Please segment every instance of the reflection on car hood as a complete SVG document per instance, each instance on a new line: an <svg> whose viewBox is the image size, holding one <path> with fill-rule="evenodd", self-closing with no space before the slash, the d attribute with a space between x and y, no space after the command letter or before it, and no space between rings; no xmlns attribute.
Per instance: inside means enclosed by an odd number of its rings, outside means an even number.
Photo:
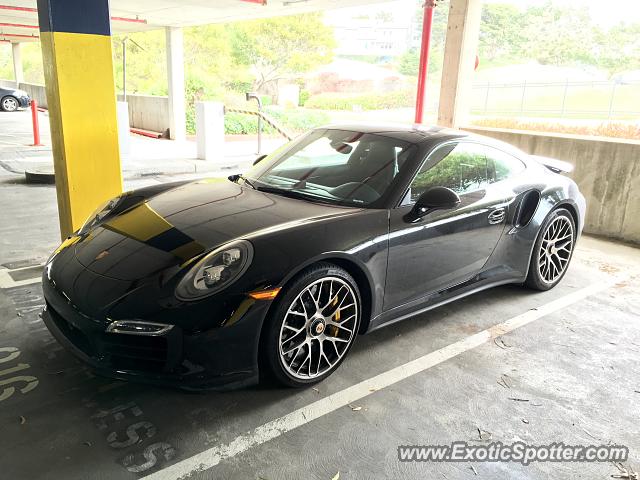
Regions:
<svg viewBox="0 0 640 480"><path fill-rule="evenodd" d="M85 267L99 274L124 280L140 279L171 267L180 265L235 238L247 238L297 226L305 223L357 212L357 209L308 202L257 191L226 180L204 180L183 185L160 194L104 222L75 244L76 257Z"/></svg>

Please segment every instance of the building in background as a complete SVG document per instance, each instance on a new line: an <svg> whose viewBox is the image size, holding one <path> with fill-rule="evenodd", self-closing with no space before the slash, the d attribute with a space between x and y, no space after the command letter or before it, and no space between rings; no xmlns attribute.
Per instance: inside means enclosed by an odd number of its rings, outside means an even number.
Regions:
<svg viewBox="0 0 640 480"><path fill-rule="evenodd" d="M327 12L325 22L334 28L337 45L335 53L340 56L356 57L361 56L389 58L400 56L410 48L415 47L415 2L411 0L403 0L394 2L370 6L365 9L361 8L348 8Z"/></svg>

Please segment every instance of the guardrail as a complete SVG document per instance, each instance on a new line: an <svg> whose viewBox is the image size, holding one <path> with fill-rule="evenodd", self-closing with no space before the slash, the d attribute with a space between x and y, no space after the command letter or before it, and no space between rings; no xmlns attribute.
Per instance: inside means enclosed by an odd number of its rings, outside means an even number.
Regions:
<svg viewBox="0 0 640 480"><path fill-rule="evenodd" d="M229 108L225 107L225 113L237 113L249 115L254 115L260 118L266 123L272 127L275 131L289 140L293 140L293 136L288 132L281 126L271 117L263 112L255 110L242 109L236 108Z"/></svg>

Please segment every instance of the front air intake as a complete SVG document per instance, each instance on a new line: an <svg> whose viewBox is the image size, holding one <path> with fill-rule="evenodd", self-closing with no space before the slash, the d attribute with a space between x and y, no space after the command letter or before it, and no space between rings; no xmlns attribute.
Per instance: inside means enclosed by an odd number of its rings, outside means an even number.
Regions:
<svg viewBox="0 0 640 480"><path fill-rule="evenodd" d="M124 334L146 336L158 336L164 334L173 328L173 325L152 322L133 320L117 320L119 321L114 321L107 326L106 332Z"/></svg>

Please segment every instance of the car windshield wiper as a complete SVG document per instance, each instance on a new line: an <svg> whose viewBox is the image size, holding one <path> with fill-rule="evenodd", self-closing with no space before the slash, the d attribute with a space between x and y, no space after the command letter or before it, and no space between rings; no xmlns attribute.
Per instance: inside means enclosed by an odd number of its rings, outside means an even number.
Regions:
<svg viewBox="0 0 640 480"><path fill-rule="evenodd" d="M327 199L323 199L317 196L313 195L306 194L302 192L294 190L284 188L272 187L267 186L265 187L261 186L256 188L259 191L267 193L272 193L292 198L300 199L320 203L327 203L331 204L332 202Z"/></svg>
<svg viewBox="0 0 640 480"><path fill-rule="evenodd" d="M252 181L245 177L241 174L236 174L229 177L227 178L232 181L237 183L237 180L242 179L244 183L250 187L255 190L259 189L254 185Z"/></svg>

